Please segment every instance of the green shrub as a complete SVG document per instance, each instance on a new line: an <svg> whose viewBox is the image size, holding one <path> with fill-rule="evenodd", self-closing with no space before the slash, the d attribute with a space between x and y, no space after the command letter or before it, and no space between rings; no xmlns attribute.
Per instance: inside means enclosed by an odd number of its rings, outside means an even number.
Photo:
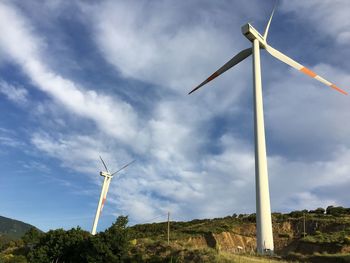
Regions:
<svg viewBox="0 0 350 263"><path fill-rule="evenodd" d="M106 262L115 263L122 262L128 255L128 249L130 245L128 231L126 227L128 221L127 217L120 216L113 225L104 232L98 234L93 237L90 233L79 228L74 228L65 232L63 229L53 230L41 235L35 246L31 248L28 254L29 262L38 263L45 263L55 261L70 263L68 262L88 262L101 263Z"/></svg>

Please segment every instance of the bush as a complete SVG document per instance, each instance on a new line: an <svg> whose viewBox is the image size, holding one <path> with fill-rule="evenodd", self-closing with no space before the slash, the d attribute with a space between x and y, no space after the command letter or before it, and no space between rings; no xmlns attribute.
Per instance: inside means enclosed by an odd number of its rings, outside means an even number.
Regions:
<svg viewBox="0 0 350 263"><path fill-rule="evenodd" d="M23 241L25 245L30 247L35 245L38 244L40 239L44 234L36 228L34 227L32 227L26 232L22 238Z"/></svg>
<svg viewBox="0 0 350 263"><path fill-rule="evenodd" d="M341 206L336 207L332 206L328 206L326 209L326 214L335 216L339 216L343 215L350 214L350 208L345 208Z"/></svg>
<svg viewBox="0 0 350 263"><path fill-rule="evenodd" d="M303 217L304 214L303 211L301 211L295 210L297 211L293 211L289 213L290 217L297 218Z"/></svg>
<svg viewBox="0 0 350 263"><path fill-rule="evenodd" d="M251 214L245 218L245 221L252 222L252 223L256 222L256 214L254 213L252 214Z"/></svg>
<svg viewBox="0 0 350 263"><path fill-rule="evenodd" d="M325 209L321 208L317 208L315 211L316 214L325 214Z"/></svg>
<svg viewBox="0 0 350 263"><path fill-rule="evenodd" d="M21 255L16 256L18 255L8 254L4 255L0 254L0 262L3 263L26 263L28 262L25 256Z"/></svg>
<svg viewBox="0 0 350 263"><path fill-rule="evenodd" d="M40 236L38 241L34 247L30 249L28 256L29 262L44 263L55 261L70 263L68 262L88 262L101 263L106 262L115 263L122 262L127 256L129 243L129 236L126 227L128 221L128 217L120 216L112 226L104 232L93 236L88 232L81 229L79 227L66 231L62 229L52 230ZM33 239L29 239L30 243Z"/></svg>

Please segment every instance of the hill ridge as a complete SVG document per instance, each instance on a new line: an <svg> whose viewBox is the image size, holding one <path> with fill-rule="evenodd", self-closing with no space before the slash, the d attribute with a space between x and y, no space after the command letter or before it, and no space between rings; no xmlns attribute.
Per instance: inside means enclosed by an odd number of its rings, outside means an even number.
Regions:
<svg viewBox="0 0 350 263"><path fill-rule="evenodd" d="M37 229L36 227L28 223L15 219L10 218L3 216L0 215L0 235L1 237L5 236L11 239L18 239L22 237L29 229L33 228L33 227Z"/></svg>

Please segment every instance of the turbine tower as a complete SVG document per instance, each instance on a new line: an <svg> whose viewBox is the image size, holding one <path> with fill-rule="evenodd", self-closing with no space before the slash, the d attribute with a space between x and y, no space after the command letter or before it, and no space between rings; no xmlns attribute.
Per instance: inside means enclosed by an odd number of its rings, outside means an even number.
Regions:
<svg viewBox="0 0 350 263"><path fill-rule="evenodd" d="M348 95L345 91L315 73L267 44L267 38L270 25L276 6L275 5L268 22L263 36L250 24L245 24L242 28L243 35L252 43L252 47L245 49L240 52L215 72L199 85L189 92L190 94L242 61L253 54L253 87L254 109L254 125L255 147L255 171L256 193L256 211L257 233L257 252L260 254L272 254L274 249L272 227L270 202L266 153L264 121L261 75L260 58L260 49L264 49L272 56L307 75L319 81L345 95Z"/></svg>
<svg viewBox="0 0 350 263"><path fill-rule="evenodd" d="M104 177L104 179L101 192L100 197L97 208L95 218L94 220L92 229L91 234L94 235L96 234L97 225L103 208L106 200L107 193L109 188L110 182L114 175L121 171L134 162L136 161L134 160L132 161L113 173L109 172L107 167L101 156L100 157L101 161L106 171L102 171L101 170L100 175Z"/></svg>

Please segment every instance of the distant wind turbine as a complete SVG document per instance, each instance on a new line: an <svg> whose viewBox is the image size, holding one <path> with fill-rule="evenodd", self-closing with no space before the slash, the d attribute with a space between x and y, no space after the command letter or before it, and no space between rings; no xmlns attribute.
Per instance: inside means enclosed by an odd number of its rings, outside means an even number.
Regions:
<svg viewBox="0 0 350 263"><path fill-rule="evenodd" d="M127 167L134 162L136 161L134 160L125 165L121 168L113 173L109 172L107 167L101 156L100 157L101 161L106 171L102 171L101 170L100 175L104 177L104 179L100 196L99 202L97 208L95 217L91 233L93 235L95 235L99 218L106 200L107 193L109 188L110 182L114 175L116 174Z"/></svg>
<svg viewBox="0 0 350 263"><path fill-rule="evenodd" d="M253 54L254 113L255 156L255 169L256 191L256 210L257 232L257 250L259 254L272 254L274 249L271 216L267 164L266 155L265 132L264 126L263 105L260 60L260 49L265 49L271 55L281 61L343 94L348 95L345 91L320 76L267 44L267 38L270 25L276 6L275 5L268 22L263 36L250 24L245 24L242 28L242 34L252 42L252 47L245 49L240 52L215 72L199 85L189 92L189 95L209 82Z"/></svg>

